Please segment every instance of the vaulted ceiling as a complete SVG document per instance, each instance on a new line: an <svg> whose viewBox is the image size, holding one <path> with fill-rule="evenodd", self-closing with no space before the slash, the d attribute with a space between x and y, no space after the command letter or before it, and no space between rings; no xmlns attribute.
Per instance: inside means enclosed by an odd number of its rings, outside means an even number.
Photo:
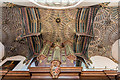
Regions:
<svg viewBox="0 0 120 80"><path fill-rule="evenodd" d="M112 52L112 45L120 36L118 36L118 8L116 7L110 7L104 8L106 7L101 7L96 15L93 26L94 26L94 31L96 38L92 40L89 46L89 50L88 50L90 58L92 56L99 55L107 57L111 59L113 59L111 54ZM21 22L22 22L21 17L18 10L18 7L14 8L4 7L2 9L2 26L3 24L2 31L2 42L5 46L6 47L5 50L6 57L9 56L19 55L28 56L29 50L28 46L24 43L26 43L25 41L19 42L15 40L18 35L22 32L22 26L23 26ZM42 9L41 7L41 13L40 13L42 17L41 18L42 25L44 26L44 29L47 29L48 33L46 36L46 33L44 39L48 39L53 40L53 38L50 39L48 35L49 35L50 32L54 24L54 26L61 26L61 28L65 26L69 26L68 29L64 29L66 30L70 30L65 32L69 32L64 36L67 37L69 40L70 38L70 34L72 30L70 27L76 25L73 23L75 23L74 21L76 13L76 9L70 9L60 10ZM61 18L63 22L63 24L59 25L57 25L55 21L54 20L58 15L58 13ZM50 35L54 37L56 36L54 35ZM52 19L52 23L51 21ZM47 35L48 37L46 37ZM68 20L70 21L67 21Z"/></svg>

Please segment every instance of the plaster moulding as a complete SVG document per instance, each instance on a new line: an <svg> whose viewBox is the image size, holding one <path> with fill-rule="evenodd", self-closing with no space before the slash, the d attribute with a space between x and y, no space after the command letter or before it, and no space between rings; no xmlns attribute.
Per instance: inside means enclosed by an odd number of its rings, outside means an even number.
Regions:
<svg viewBox="0 0 120 80"><path fill-rule="evenodd" d="M31 2L40 7L50 9L63 9L74 8L80 4L80 3L84 1L85 0L79 0L76 4L65 6L51 6L48 4L49 5L44 5L43 3L43 5L38 3L37 1L33 0L28 0ZM55 1L57 0L52 0ZM60 4L55 4L58 5ZM69 1L68 3L70 3ZM59 1L60 0L58 0L58 1ZM61 0L61 1L62 1L63 0ZM56 1L56 3L57 3L57 2ZM46 4L46 3L45 2L45 4Z"/></svg>

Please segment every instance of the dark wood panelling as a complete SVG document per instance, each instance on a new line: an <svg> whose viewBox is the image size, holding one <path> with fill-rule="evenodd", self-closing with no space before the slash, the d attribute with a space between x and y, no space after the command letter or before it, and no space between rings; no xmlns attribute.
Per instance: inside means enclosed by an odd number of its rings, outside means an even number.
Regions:
<svg viewBox="0 0 120 80"><path fill-rule="evenodd" d="M30 75L29 71L9 71L5 76L3 79L4 80L30 80Z"/></svg>
<svg viewBox="0 0 120 80"><path fill-rule="evenodd" d="M79 80L80 78L80 74L82 70L82 68L80 67L61 67L61 69L60 67L61 71L58 78L59 80L62 79L62 80L66 79L71 80L69 79L74 79ZM40 80L45 79L49 80L53 78L52 77L50 73L50 68L48 67L34 67L36 68L32 67L28 69L30 70L30 72L32 76L31 75L31 80L42 79Z"/></svg>
<svg viewBox="0 0 120 80"><path fill-rule="evenodd" d="M118 74L116 78L118 80L120 80L120 72L118 72Z"/></svg>
<svg viewBox="0 0 120 80"><path fill-rule="evenodd" d="M116 71L111 70L97 71L80 71L83 69L79 67L78 68L74 67L61 67L61 73L59 75L58 79L53 79L56 80L120 80L120 73L119 73ZM1 71L0 72L1 80L53 80L51 75L50 72L50 68L48 67L44 68L46 67L39 68L41 67L38 67L34 68L30 68L30 70L28 71L3 71L5 70Z"/></svg>
<svg viewBox="0 0 120 80"><path fill-rule="evenodd" d="M107 78L103 71L83 71L81 74L81 80L109 80L108 77Z"/></svg>
<svg viewBox="0 0 120 80"><path fill-rule="evenodd" d="M4 76L9 72L6 70L0 70L0 80L4 78Z"/></svg>

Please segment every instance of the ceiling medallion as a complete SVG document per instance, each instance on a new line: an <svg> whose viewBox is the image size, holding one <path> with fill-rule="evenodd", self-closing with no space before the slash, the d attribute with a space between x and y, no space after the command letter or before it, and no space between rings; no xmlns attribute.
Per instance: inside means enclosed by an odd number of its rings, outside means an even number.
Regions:
<svg viewBox="0 0 120 80"><path fill-rule="evenodd" d="M60 18L56 18L56 22L59 23L61 22L61 19Z"/></svg>

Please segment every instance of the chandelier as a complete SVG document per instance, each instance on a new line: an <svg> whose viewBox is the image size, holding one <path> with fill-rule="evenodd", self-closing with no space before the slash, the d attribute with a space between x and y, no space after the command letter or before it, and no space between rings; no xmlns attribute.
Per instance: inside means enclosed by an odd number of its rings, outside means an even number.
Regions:
<svg viewBox="0 0 120 80"><path fill-rule="evenodd" d="M30 1L38 6L43 8L56 9L62 9L73 8L80 4L83 0L30 0Z"/></svg>

